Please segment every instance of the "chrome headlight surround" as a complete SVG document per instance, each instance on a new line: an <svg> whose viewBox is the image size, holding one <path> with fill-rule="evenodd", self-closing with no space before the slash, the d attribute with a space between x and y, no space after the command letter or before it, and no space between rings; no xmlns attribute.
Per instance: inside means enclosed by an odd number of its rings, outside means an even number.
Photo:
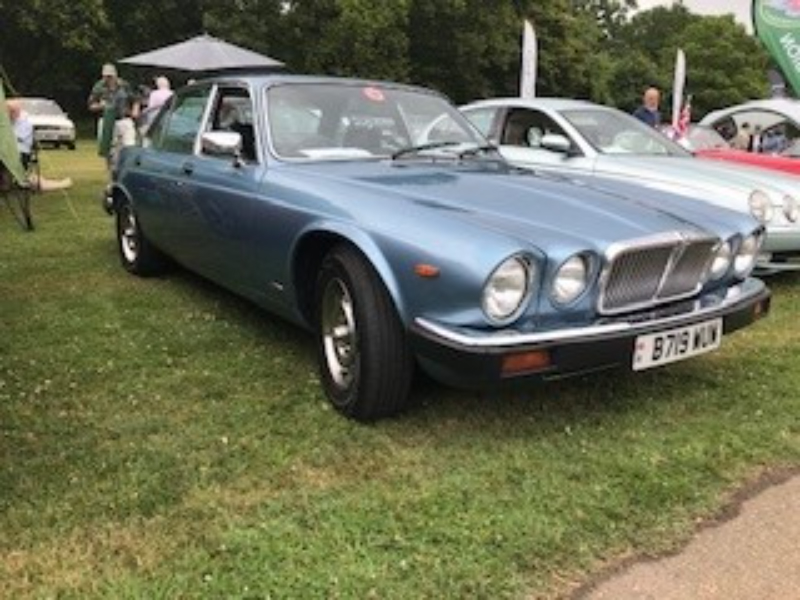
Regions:
<svg viewBox="0 0 800 600"><path fill-rule="evenodd" d="M757 219L760 223L765 224L769 223L774 218L774 209L768 195L764 192L760 190L754 190L751 194L748 200L751 215Z"/></svg>
<svg viewBox="0 0 800 600"><path fill-rule="evenodd" d="M577 253L566 259L555 272L550 291L550 298L555 305L562 306L569 305L581 297L588 288L591 269L590 257L583 253Z"/></svg>
<svg viewBox="0 0 800 600"><path fill-rule="evenodd" d="M791 223L796 223L800 218L800 205L796 199L789 195L785 195L783 201L783 212L786 219Z"/></svg>
<svg viewBox="0 0 800 600"><path fill-rule="evenodd" d="M754 232L743 239L739 247L733 262L735 275L742 279L746 278L752 271L755 267L756 263L763 241L764 237L762 232Z"/></svg>
<svg viewBox="0 0 800 600"><path fill-rule="evenodd" d="M724 277L729 271L734 258L731 241L723 241L718 244L714 251L713 257L709 266L708 277L709 281L718 281Z"/></svg>
<svg viewBox="0 0 800 600"><path fill-rule="evenodd" d="M513 322L527 307L532 296L535 267L531 260L526 256L518 254L506 259L497 266L488 278L483 288L481 303L483 312L487 319L492 325L501 326Z"/></svg>

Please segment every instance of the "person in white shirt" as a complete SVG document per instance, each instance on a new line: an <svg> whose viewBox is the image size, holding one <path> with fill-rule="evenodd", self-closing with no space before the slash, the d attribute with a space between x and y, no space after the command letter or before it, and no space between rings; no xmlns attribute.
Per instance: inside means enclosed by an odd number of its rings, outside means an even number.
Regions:
<svg viewBox="0 0 800 600"><path fill-rule="evenodd" d="M26 112L23 110L21 102L16 99L8 99L6 103L10 119L23 165L27 169L30 163L34 140L34 130Z"/></svg>

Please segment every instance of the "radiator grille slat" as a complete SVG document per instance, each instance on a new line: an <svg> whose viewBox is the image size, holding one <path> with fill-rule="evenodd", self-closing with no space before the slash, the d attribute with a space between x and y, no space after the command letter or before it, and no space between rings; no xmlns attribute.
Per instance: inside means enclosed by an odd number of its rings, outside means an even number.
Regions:
<svg viewBox="0 0 800 600"><path fill-rule="evenodd" d="M663 302L686 297L695 293L700 289L716 243L713 239L686 239L678 238L673 241L641 247L631 247L616 254L610 264L600 298L600 311L609 314L650 307Z"/></svg>

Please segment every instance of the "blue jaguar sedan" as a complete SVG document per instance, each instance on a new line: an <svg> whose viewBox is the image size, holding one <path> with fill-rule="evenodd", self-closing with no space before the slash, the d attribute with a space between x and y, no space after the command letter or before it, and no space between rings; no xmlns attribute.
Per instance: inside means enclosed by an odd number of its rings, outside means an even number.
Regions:
<svg viewBox="0 0 800 600"><path fill-rule="evenodd" d="M144 276L157 273L169 259L314 332L323 389L334 406L346 416L365 421L396 414L407 406L416 368L455 386L483 386L527 379L548 379L613 367L642 371L718 349L725 335L749 325L768 312L770 294L763 282L750 276L763 241L763 228L750 216L644 188L622 193L510 167L445 98L429 90L391 83L285 75L212 78L179 90L153 123L142 145L122 151L112 194L121 264L131 273Z"/></svg>

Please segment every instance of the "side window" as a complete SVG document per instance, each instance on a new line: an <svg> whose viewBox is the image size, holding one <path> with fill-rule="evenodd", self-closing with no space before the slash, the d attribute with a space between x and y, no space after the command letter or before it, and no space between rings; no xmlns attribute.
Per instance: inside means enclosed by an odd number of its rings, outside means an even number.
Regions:
<svg viewBox="0 0 800 600"><path fill-rule="evenodd" d="M160 147L161 138L165 127L164 126L167 121L167 116L172 98L169 98L164 106L161 110L155 111L155 115L151 116L152 121L149 125L145 123L144 126L145 131L143 141L143 147Z"/></svg>
<svg viewBox="0 0 800 600"><path fill-rule="evenodd" d="M526 109L513 109L509 113L502 136L502 144L535 148L539 148L545 135L555 134L565 136L565 132L555 121L545 114L540 112Z"/></svg>
<svg viewBox="0 0 800 600"><path fill-rule="evenodd" d="M221 88L217 96L209 124L209 130L234 132L239 134L242 140L241 153L242 158L249 162L255 162L257 158L256 136L254 127L253 106L248 90L241 88Z"/></svg>
<svg viewBox="0 0 800 600"><path fill-rule="evenodd" d="M166 116L160 141L157 145L160 150L184 154L191 154L194 150L195 141L199 132L209 92L209 88L192 89L174 100L172 110Z"/></svg>
<svg viewBox="0 0 800 600"><path fill-rule="evenodd" d="M492 126L497 112L497 108L477 108L465 112L465 114L469 120L478 130L484 137L490 138L490 133L492 133Z"/></svg>

